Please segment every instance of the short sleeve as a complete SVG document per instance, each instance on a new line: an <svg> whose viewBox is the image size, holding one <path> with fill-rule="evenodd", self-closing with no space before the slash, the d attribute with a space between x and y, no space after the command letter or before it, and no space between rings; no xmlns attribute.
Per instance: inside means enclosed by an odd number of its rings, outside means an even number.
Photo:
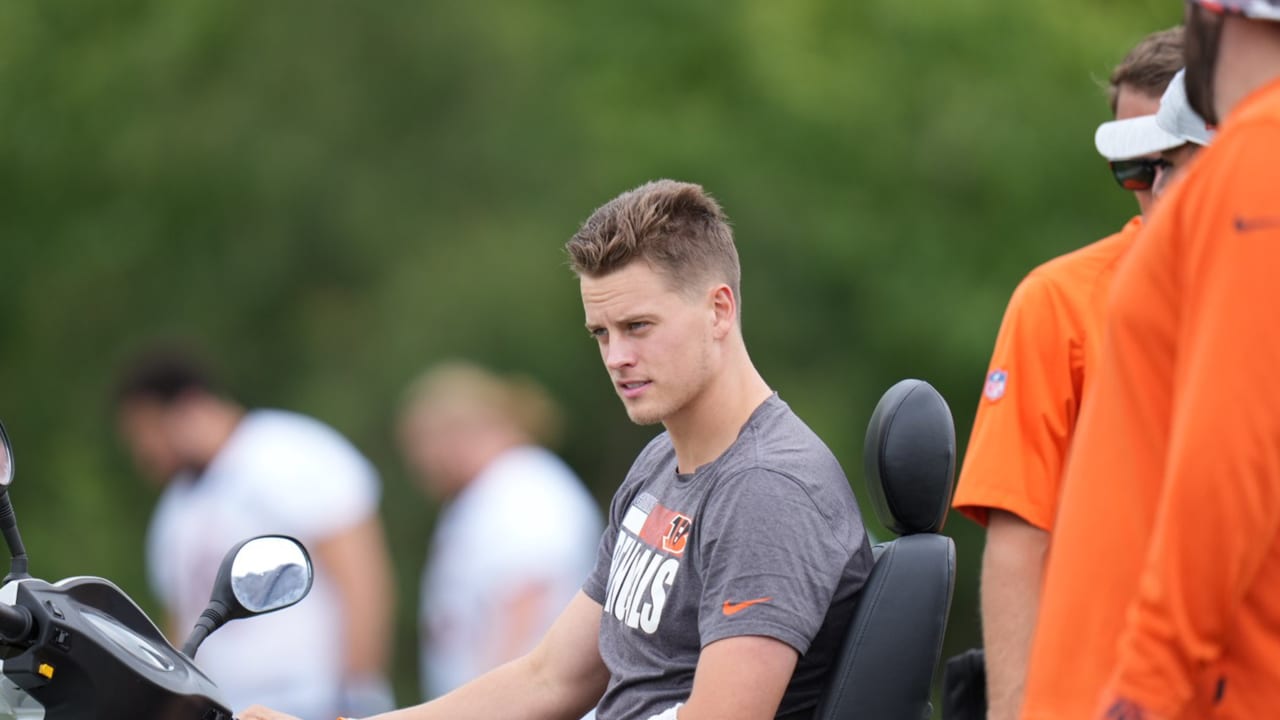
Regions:
<svg viewBox="0 0 1280 720"><path fill-rule="evenodd" d="M1064 294L1048 276L1034 272L1017 287L1005 313L991 359L952 506L985 527L990 508L1008 511L1044 530L1050 529L1055 515L1060 482L1079 409L1083 383L1083 331L1064 305Z"/></svg>
<svg viewBox="0 0 1280 720"><path fill-rule="evenodd" d="M605 604L609 577L615 545L622 525L623 517L638 489L638 485L634 483L624 482L610 502L608 521L597 547L594 565L583 586L583 593L601 605Z"/></svg>
<svg viewBox="0 0 1280 720"><path fill-rule="evenodd" d="M784 642L805 654L823 622L841 578L862 541L860 522L853 518L842 528L833 527L801 484L783 474L757 468L737 475L714 491L695 527L700 569L704 582L698 622L702 646L723 638L746 635L763 635Z"/></svg>
<svg viewBox="0 0 1280 720"><path fill-rule="evenodd" d="M380 484L375 468L354 446L336 431L314 420L286 415L281 418L257 419L263 425L252 447L246 449L243 467L252 471L237 475L237 482L257 485L243 488L247 496L262 505L257 509L270 518L279 531L312 540L326 538L365 520L376 512L380 494Z"/></svg>

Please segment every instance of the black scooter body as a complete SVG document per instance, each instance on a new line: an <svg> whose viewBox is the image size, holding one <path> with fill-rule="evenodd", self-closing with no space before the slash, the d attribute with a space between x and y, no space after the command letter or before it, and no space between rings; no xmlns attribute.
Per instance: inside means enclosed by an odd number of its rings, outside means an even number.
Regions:
<svg viewBox="0 0 1280 720"><path fill-rule="evenodd" d="M45 716L69 720L110 720L129 718L160 720L231 720L232 714L221 701L217 687L185 655L173 648L138 606L114 584L100 577L75 577L52 584L36 579L16 580L16 588L1 588L0 595L31 611L37 632L31 645L3 659L0 672L44 707Z"/></svg>

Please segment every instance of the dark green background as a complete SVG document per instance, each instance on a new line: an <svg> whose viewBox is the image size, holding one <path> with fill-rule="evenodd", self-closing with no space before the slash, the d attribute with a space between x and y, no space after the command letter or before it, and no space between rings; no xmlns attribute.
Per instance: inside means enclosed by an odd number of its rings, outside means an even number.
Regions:
<svg viewBox="0 0 1280 720"><path fill-rule="evenodd" d="M561 244L596 205L650 178L671 177L703 183L733 217L742 258L745 332L757 364L774 387L831 444L863 498L861 438L878 394L901 377L927 378L950 400L963 447L1004 303L1020 277L1039 262L1114 231L1136 210L1092 149L1092 131L1108 114L1101 86L1114 63L1145 33L1178 22L1182 6L1173 0L851 2L847 0L470 3L195 0L52 1L0 4L0 413L17 445L19 480L13 492L37 576L107 575L154 610L142 573L141 540L154 495L135 476L115 439L108 398L115 366L128 351L158 333L198 338L245 402L309 412L348 433L375 461L385 478L384 514L400 578L396 683L401 702L416 699L415 584L435 508L416 493L392 445L393 417L403 384L434 359L463 356L541 379L565 405L570 425L563 451L603 503L653 429L628 425L584 330L576 284L565 265ZM947 653L978 642L976 581L983 536L967 519L951 518L960 566Z"/></svg>

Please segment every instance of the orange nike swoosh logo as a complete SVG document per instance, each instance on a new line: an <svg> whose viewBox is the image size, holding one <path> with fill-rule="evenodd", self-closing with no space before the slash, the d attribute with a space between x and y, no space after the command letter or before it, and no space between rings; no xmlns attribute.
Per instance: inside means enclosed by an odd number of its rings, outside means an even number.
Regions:
<svg viewBox="0 0 1280 720"><path fill-rule="evenodd" d="M764 597L735 603L729 601L725 601L723 607L723 613L727 616L731 616L753 605L767 602L771 600L771 597Z"/></svg>

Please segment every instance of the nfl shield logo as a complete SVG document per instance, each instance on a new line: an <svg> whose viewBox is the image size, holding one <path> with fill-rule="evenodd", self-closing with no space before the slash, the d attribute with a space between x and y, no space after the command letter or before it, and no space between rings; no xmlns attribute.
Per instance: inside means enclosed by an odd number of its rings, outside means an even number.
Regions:
<svg viewBox="0 0 1280 720"><path fill-rule="evenodd" d="M1005 392L1007 381L1007 373L1001 369L997 369L990 372L986 380L984 387L983 394L988 400L993 401L999 400L1003 396Z"/></svg>

